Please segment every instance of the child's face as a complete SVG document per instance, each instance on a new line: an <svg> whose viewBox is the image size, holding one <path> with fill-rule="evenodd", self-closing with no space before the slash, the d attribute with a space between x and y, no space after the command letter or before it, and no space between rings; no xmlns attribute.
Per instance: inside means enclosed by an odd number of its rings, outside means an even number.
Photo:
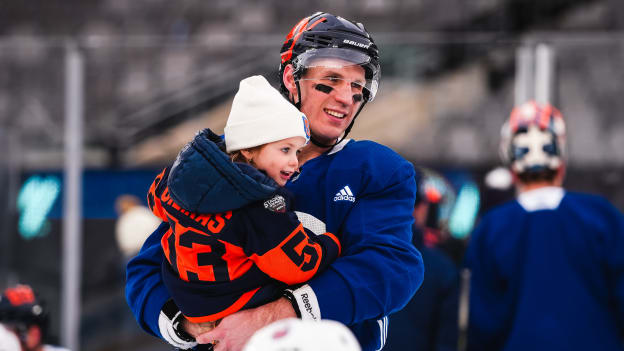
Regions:
<svg viewBox="0 0 624 351"><path fill-rule="evenodd" d="M257 168L266 172L268 176L278 183L280 186L284 186L293 174L298 168L298 161L297 156L300 150L305 144L305 139L302 137L293 137L266 144L252 152L252 157L253 163Z"/></svg>

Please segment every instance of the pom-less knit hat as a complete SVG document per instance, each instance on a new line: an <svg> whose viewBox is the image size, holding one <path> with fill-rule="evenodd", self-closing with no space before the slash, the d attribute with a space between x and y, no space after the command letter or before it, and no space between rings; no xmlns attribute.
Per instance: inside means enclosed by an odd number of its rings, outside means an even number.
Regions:
<svg viewBox="0 0 624 351"><path fill-rule="evenodd" d="M310 136L308 120L305 115L288 101L261 76L252 76L241 81L238 91L234 98L231 110L224 130L227 153L234 151L253 147L297 136L305 138L307 143Z"/></svg>

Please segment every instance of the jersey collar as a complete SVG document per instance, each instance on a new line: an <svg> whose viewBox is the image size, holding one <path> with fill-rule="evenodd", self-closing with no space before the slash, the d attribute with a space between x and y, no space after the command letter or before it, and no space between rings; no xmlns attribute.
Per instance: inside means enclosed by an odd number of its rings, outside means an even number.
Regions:
<svg viewBox="0 0 624 351"><path fill-rule="evenodd" d="M560 187L544 187L524 192L518 195L517 200L522 207L528 212L531 212L541 210L549 210L556 209L559 205L565 193L564 189Z"/></svg>
<svg viewBox="0 0 624 351"><path fill-rule="evenodd" d="M331 155L340 151L353 139L345 139L333 147L327 155Z"/></svg>

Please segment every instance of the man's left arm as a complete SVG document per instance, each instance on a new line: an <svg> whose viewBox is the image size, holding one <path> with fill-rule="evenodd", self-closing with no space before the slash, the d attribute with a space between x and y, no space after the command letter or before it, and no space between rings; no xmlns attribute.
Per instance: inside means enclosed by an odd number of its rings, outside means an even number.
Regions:
<svg viewBox="0 0 624 351"><path fill-rule="evenodd" d="M316 305L320 308L321 318L336 320L349 325L367 320L378 319L403 308L410 300L423 281L424 269L421 255L411 243L413 217L412 214L416 189L413 166L404 160L391 172L381 173L378 187L370 185L367 192L359 196L343 224L341 232L343 240L343 255L334 262L327 271L311 280L308 285L311 294L308 294L312 308ZM300 312L305 319L305 311Z"/></svg>

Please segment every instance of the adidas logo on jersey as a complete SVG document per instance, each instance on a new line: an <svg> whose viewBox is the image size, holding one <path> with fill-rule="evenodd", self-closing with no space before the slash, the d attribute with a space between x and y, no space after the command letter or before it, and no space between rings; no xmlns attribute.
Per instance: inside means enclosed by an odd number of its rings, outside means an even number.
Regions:
<svg viewBox="0 0 624 351"><path fill-rule="evenodd" d="M344 187L335 195L334 199L335 203L337 201L348 201L353 202L355 201L355 197L351 191L351 190L348 185Z"/></svg>

